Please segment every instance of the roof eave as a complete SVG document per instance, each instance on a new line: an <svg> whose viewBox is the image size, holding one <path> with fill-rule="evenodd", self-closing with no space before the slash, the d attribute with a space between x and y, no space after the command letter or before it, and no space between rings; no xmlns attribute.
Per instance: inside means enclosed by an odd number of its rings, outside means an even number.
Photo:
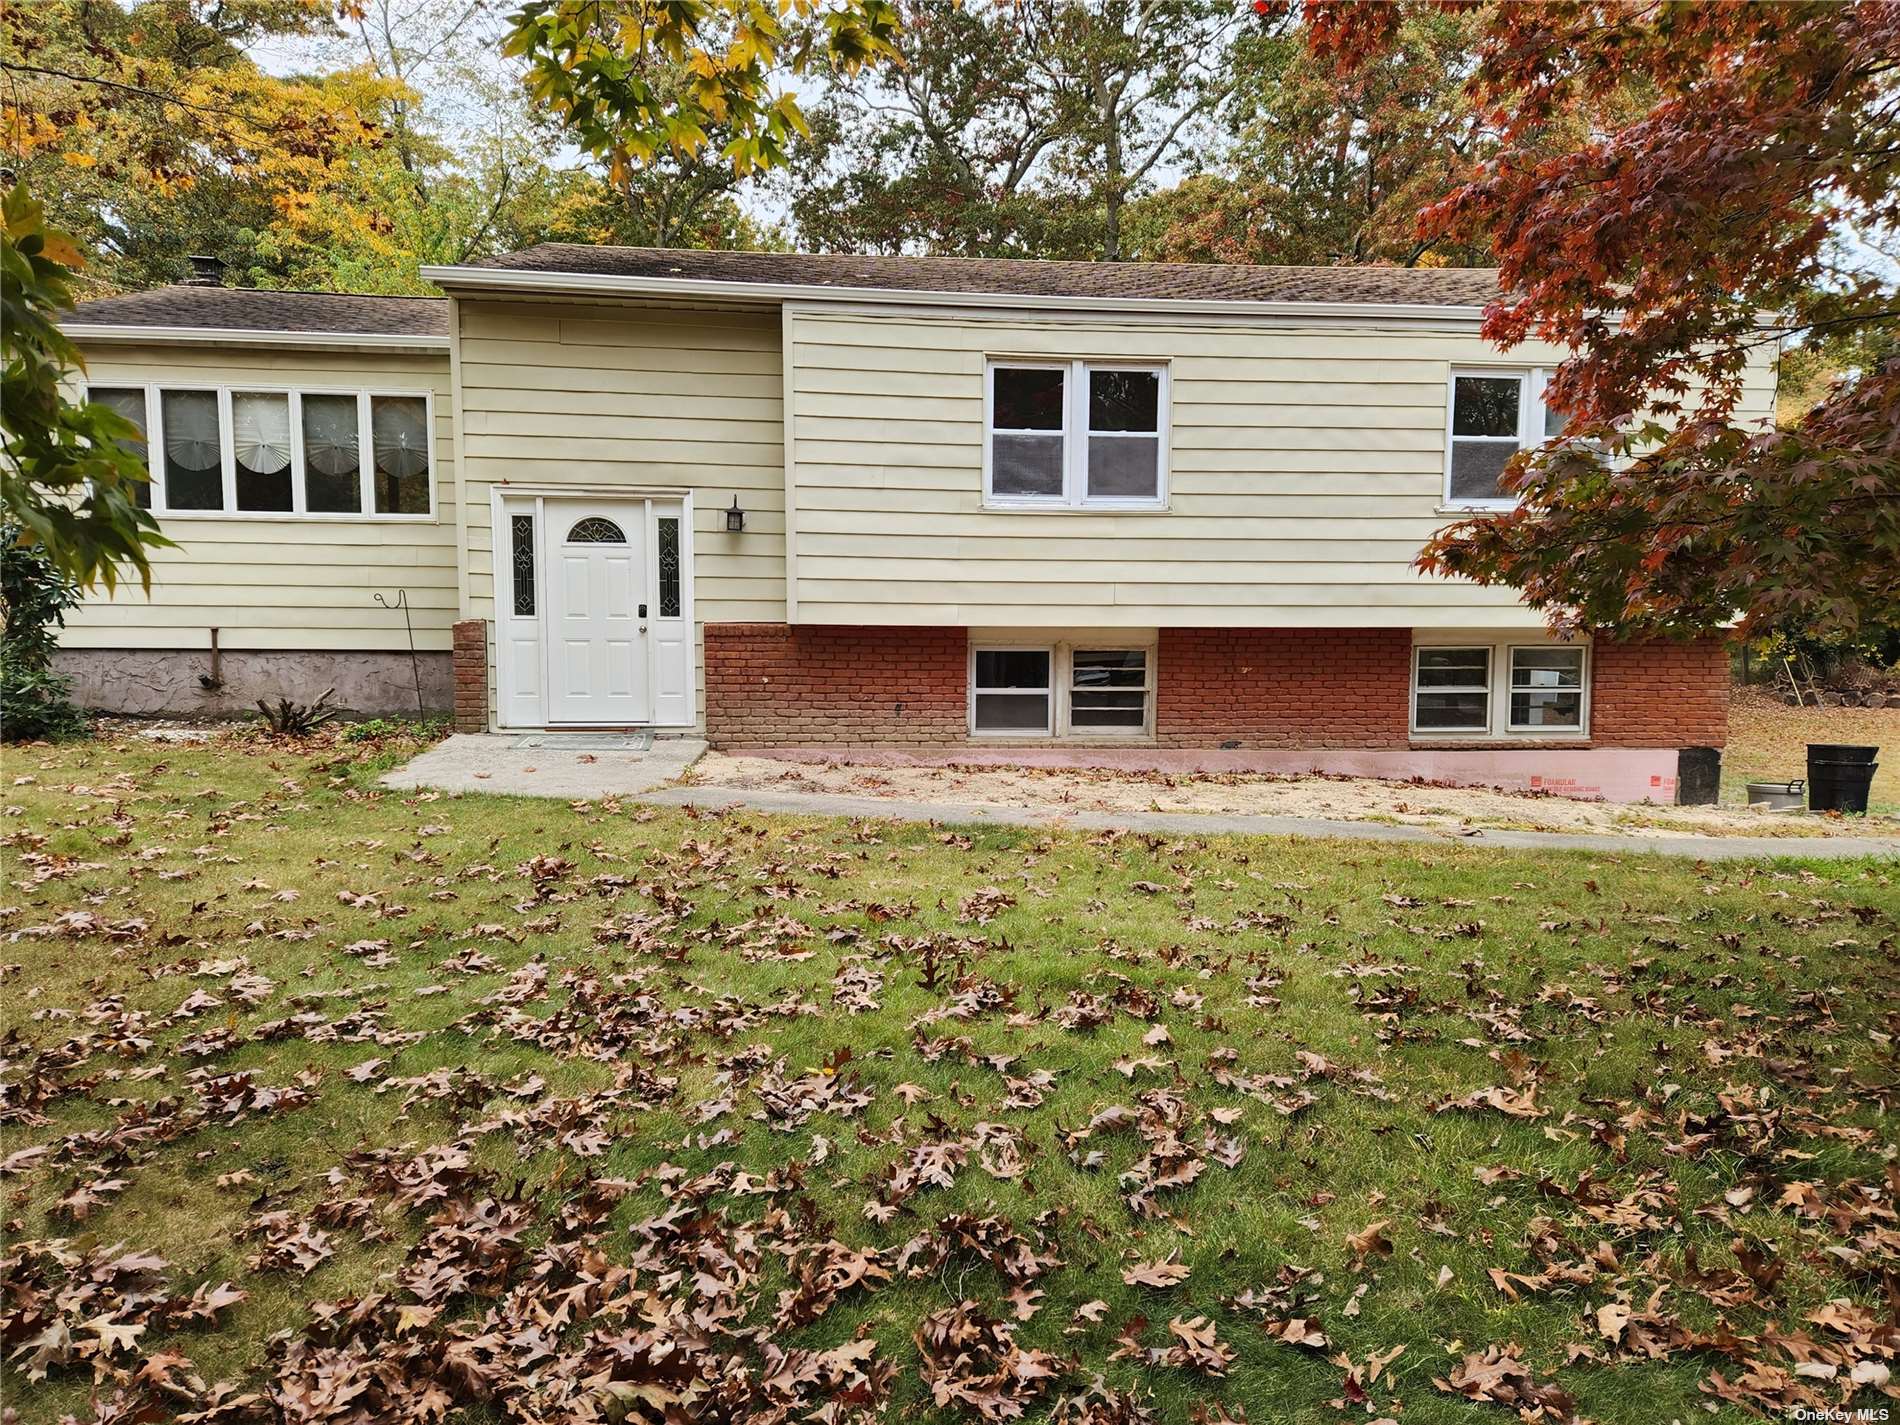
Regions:
<svg viewBox="0 0 1900 1425"><path fill-rule="evenodd" d="M1484 307L1423 303L1380 303L1060 296L1014 293L982 293L804 284L766 283L455 266L425 266L420 275L442 287L489 291L709 299L759 306L793 301L1027 310L1084 313L1147 313L1194 316L1325 317L1371 320L1397 319L1467 325L1482 321Z"/></svg>
<svg viewBox="0 0 1900 1425"><path fill-rule="evenodd" d="M393 353L436 354L448 352L451 342L447 335L389 333L347 333L76 322L61 323L61 331L78 342L161 345L176 344L291 348L309 350L370 350Z"/></svg>

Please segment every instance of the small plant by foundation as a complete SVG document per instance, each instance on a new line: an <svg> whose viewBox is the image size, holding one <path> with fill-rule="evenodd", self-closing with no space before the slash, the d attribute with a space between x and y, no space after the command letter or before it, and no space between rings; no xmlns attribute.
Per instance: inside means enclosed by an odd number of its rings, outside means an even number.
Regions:
<svg viewBox="0 0 1900 1425"><path fill-rule="evenodd" d="M274 706L263 697L256 701L271 734L278 736L306 736L319 727L335 719L338 711L330 702L335 690L331 688L310 704L297 703L288 698L280 698Z"/></svg>

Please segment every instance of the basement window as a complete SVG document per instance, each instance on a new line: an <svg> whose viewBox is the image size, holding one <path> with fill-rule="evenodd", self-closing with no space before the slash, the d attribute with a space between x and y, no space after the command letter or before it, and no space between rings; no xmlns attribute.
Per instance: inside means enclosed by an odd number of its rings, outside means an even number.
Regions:
<svg viewBox="0 0 1900 1425"><path fill-rule="evenodd" d="M975 732L1044 736L1051 735L1051 671L1054 657L1051 649L996 648L974 650L972 680L972 727Z"/></svg>
<svg viewBox="0 0 1900 1425"><path fill-rule="evenodd" d="M1420 644L1414 650L1411 730L1415 736L1492 739L1589 736L1589 645L1585 643L1499 644Z"/></svg>
<svg viewBox="0 0 1900 1425"><path fill-rule="evenodd" d="M971 655L970 724L973 734L1008 737L1090 737L1143 736L1151 730L1154 695L1153 647L1105 647L1059 642L1040 646L975 647Z"/></svg>
<svg viewBox="0 0 1900 1425"><path fill-rule="evenodd" d="M1414 688L1412 725L1416 731L1438 733L1452 732L1485 733L1489 728L1491 653L1490 647L1421 647L1415 650Z"/></svg>
<svg viewBox="0 0 1900 1425"><path fill-rule="evenodd" d="M1512 731L1580 731L1584 725L1583 708L1585 673L1585 650L1579 646L1512 647L1511 652L1509 726Z"/></svg>

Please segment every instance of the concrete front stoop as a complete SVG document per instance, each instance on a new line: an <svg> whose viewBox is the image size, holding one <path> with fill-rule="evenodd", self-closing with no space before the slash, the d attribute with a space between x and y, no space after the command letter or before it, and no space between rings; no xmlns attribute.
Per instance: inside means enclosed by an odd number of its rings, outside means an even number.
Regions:
<svg viewBox="0 0 1900 1425"><path fill-rule="evenodd" d="M708 746L702 739L588 733L457 733L380 779L383 785L398 790L430 789L587 800L643 794L677 781Z"/></svg>

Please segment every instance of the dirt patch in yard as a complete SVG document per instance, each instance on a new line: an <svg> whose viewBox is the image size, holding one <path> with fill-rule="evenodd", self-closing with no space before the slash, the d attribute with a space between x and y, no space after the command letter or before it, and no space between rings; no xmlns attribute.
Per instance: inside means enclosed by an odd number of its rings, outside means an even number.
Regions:
<svg viewBox="0 0 1900 1425"><path fill-rule="evenodd" d="M1134 811L1303 817L1449 828L1461 827L1625 834L1641 838L1677 834L1812 837L1838 834L1892 836L1900 848L1900 818L1880 817L1839 819L1755 812L1740 807L1696 808L1587 802L1531 793L1316 775L1162 773L1080 768L941 766L878 766L782 760L711 752L694 765L686 778L694 785L883 798L900 801L1037 809L1053 813Z"/></svg>
<svg viewBox="0 0 1900 1425"><path fill-rule="evenodd" d="M1806 744L1813 743L1879 746L1878 769L1870 793L1870 811L1900 814L1900 708L1789 707L1757 688L1736 688L1731 699L1729 741L1724 753L1723 801L1744 801L1746 782L1806 777Z"/></svg>

